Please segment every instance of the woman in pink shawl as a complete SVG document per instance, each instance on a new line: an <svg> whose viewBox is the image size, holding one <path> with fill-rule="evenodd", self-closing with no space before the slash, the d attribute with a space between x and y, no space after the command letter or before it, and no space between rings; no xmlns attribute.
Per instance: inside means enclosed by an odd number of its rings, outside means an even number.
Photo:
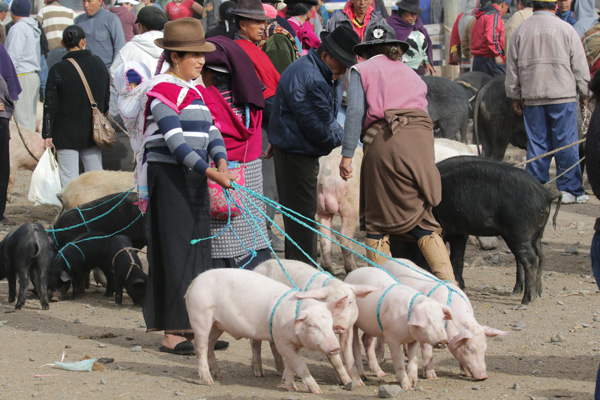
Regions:
<svg viewBox="0 0 600 400"><path fill-rule="evenodd" d="M311 48L318 48L321 42L317 35L315 33L309 21L312 15L313 7L316 3L312 3L307 0L304 0L308 2L288 2L286 14L287 21L290 23L302 45L302 50L301 55L306 55Z"/></svg>

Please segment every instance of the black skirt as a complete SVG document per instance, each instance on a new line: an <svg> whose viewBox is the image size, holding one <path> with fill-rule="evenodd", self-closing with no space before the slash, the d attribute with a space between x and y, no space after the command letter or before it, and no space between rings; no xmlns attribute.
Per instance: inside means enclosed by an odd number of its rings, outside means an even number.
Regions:
<svg viewBox="0 0 600 400"><path fill-rule="evenodd" d="M149 273L143 309L143 313L148 331L164 331L171 334L191 333L184 297L189 285L196 276L212 267L211 254L211 243L208 239L191 246L190 240L210 236L209 198L206 177L179 165L150 162L148 166L148 179L149 201L147 212L148 251Z"/></svg>

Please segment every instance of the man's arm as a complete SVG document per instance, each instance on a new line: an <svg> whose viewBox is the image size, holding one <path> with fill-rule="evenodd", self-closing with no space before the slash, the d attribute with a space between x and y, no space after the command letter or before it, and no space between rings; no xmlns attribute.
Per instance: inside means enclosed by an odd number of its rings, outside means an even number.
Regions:
<svg viewBox="0 0 600 400"><path fill-rule="evenodd" d="M111 64L117 56L122 47L125 45L125 39L122 25L120 21L116 15L112 14L115 18L111 18L109 24L109 31L113 45L113 52Z"/></svg>
<svg viewBox="0 0 600 400"><path fill-rule="evenodd" d="M573 28L570 37L571 44L570 48L571 64L571 69L576 80L577 90L579 94L587 99L588 95L588 86L590 78L589 69L583 45L579 37Z"/></svg>
<svg viewBox="0 0 600 400"><path fill-rule="evenodd" d="M505 88L507 97L511 98L514 100L521 100L522 98L519 74L518 65L518 54L520 45L519 28L517 28L511 40L508 53L506 59L506 73Z"/></svg>
<svg viewBox="0 0 600 400"><path fill-rule="evenodd" d="M296 120L301 121L301 128L304 133L307 140L314 146L329 151L341 144L343 133L343 129L337 121L333 105L326 100L332 96L323 85L313 84L306 86L292 95L294 98L293 104L296 106L292 108Z"/></svg>

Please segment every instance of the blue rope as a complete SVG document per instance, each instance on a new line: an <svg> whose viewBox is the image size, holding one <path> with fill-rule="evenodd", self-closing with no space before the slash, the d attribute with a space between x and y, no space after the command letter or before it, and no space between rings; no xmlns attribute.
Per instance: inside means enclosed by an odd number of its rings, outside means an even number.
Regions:
<svg viewBox="0 0 600 400"><path fill-rule="evenodd" d="M76 209L78 212L82 220L85 225L86 231L89 232L89 228L86 222L85 218L82 213L81 209L77 208Z"/></svg>
<svg viewBox="0 0 600 400"><path fill-rule="evenodd" d="M283 299L288 295L293 292L299 290L296 288L291 288L280 297L273 308L273 309L270 316L269 326L271 341L274 341L272 329L274 315L277 308ZM298 309L299 305L297 305L296 310L296 319L298 316Z"/></svg>
<svg viewBox="0 0 600 400"><path fill-rule="evenodd" d="M58 252L57 258L60 254L65 261L70 271L71 269L70 265L67 259L63 254L63 250L67 248L67 246L75 246L79 250L83 257L85 262L85 256L81 249L76 245L89 240L102 239L114 236L123 231L127 229L135 223L142 215L141 212L133 221L123 228L111 234L106 235L102 236L96 236L88 238L81 239L73 242L69 242L62 247Z"/></svg>
<svg viewBox="0 0 600 400"><path fill-rule="evenodd" d="M372 248L329 227L325 226L282 205L232 181L232 185L236 190L240 189L248 193L257 199L261 200L270 206L278 209L286 216L301 225L337 244L342 248L347 250L364 261L384 271L397 282L400 281L388 271L369 259L353 250L343 245L335 239L329 237L318 230L295 217L295 216L311 222L319 227L324 228L337 235L342 237L359 246L375 253L387 259L395 262L411 270L443 284L450 291L455 292L456 290L445 284L443 280L424 272L414 268L409 265L395 259L386 254L382 253L377 250ZM467 301L461 294L457 292L463 300ZM275 223L274 225L281 231L282 231ZM315 265L318 265L309 257ZM300 247L294 243L298 248Z"/></svg>
<svg viewBox="0 0 600 400"><path fill-rule="evenodd" d="M380 309L384 298L389 291L393 288L399 285L401 285L401 283L394 283L387 288L381 296L378 303L376 315L378 324L382 332L383 332L383 327L380 318Z"/></svg>
<svg viewBox="0 0 600 400"><path fill-rule="evenodd" d="M105 204L109 203L120 196L124 194L128 194L135 190L135 187L133 187L127 191L118 193L114 196L111 198L101 203L91 207L83 209L80 210L82 211L87 211L92 210L101 206ZM68 211L70 210L65 210Z"/></svg>
<svg viewBox="0 0 600 400"><path fill-rule="evenodd" d="M423 293L419 292L417 292L412 298L409 304L408 317L408 321L407 319L408 323L410 320L412 308L414 302L419 295L423 295Z"/></svg>
<svg viewBox="0 0 600 400"><path fill-rule="evenodd" d="M64 250L65 250L67 246L71 245L75 247L81 254L83 258L84 263L85 261L85 255L81 249L74 243L72 242L68 242L64 247L59 250L56 257L54 258L58 258L59 254L62 257L66 264L69 270L71 271L72 269L68 260L64 254Z"/></svg>
<svg viewBox="0 0 600 400"><path fill-rule="evenodd" d="M83 220L83 222L78 224L63 228L51 228L46 230L47 233L52 233L57 245L59 244L56 238L55 232L61 232L77 228L88 224L102 218L110 213L126 199L128 195L133 189L133 188L126 192L122 192L120 195L125 194L122 199L107 211L87 221ZM104 204L119 196L115 196L114 198L106 201L101 204ZM82 210L85 211L90 210L91 208ZM81 209L79 212L81 213ZM140 215L142 215L140 211Z"/></svg>
<svg viewBox="0 0 600 400"><path fill-rule="evenodd" d="M331 279L334 278L331 274L329 277L325 279L322 285L322 287L325 287L326 283Z"/></svg>
<svg viewBox="0 0 600 400"><path fill-rule="evenodd" d="M304 291L307 291L309 287L317 276L324 274L329 276L326 280L330 279L332 276L331 274L325 271L319 271L311 277L311 278L304 289ZM321 286L324 287L324 286L325 285Z"/></svg>

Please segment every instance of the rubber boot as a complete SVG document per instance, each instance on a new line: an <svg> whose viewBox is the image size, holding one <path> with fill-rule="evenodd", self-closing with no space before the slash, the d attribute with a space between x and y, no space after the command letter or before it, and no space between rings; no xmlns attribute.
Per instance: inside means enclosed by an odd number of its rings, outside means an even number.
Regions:
<svg viewBox="0 0 600 400"><path fill-rule="evenodd" d="M365 238L365 244L370 247L378 251L391 257L390 246L389 235L385 235L382 239L375 239ZM372 261L379 265L381 265L388 260L388 259L374 252L367 249L367 258Z"/></svg>
<svg viewBox="0 0 600 400"><path fill-rule="evenodd" d="M457 284L454 275L453 270L446 247L441 237L438 233L434 232L432 234L420 238L417 243L421 252L427 261L434 275L440 279L448 281Z"/></svg>

